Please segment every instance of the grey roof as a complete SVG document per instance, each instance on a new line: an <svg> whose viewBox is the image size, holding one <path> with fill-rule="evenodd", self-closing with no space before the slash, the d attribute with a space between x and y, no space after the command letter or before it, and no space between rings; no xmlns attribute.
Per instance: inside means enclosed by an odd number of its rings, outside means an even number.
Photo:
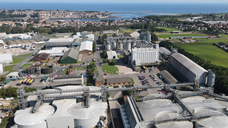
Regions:
<svg viewBox="0 0 228 128"><path fill-rule="evenodd" d="M70 42L47 42L46 45L47 47L52 46L58 47L59 46L64 46L62 45L67 46L71 46L72 43Z"/></svg>
<svg viewBox="0 0 228 128"><path fill-rule="evenodd" d="M120 83L130 83L131 82L131 78L129 77L123 77L119 78L107 78L106 81L107 79L107 84Z"/></svg>
<svg viewBox="0 0 228 128"><path fill-rule="evenodd" d="M159 73L164 77L166 77L164 78L170 82L168 83L174 84L178 82L168 71L164 70Z"/></svg>
<svg viewBox="0 0 228 128"><path fill-rule="evenodd" d="M74 33L56 33L55 36L57 37L70 36Z"/></svg>
<svg viewBox="0 0 228 128"><path fill-rule="evenodd" d="M162 54L170 55L171 53L169 50L164 47L159 47L159 52Z"/></svg>
<svg viewBox="0 0 228 128"><path fill-rule="evenodd" d="M191 60L185 56L179 53L173 53L171 56L175 59L181 63L183 63L181 64L190 70L190 71L198 75L199 74L203 74L203 73L208 71L206 70Z"/></svg>
<svg viewBox="0 0 228 128"><path fill-rule="evenodd" d="M76 60L78 59L79 53L79 47L76 47L72 48L66 52L64 54L62 58L60 59L62 60L66 58L66 57L70 57Z"/></svg>

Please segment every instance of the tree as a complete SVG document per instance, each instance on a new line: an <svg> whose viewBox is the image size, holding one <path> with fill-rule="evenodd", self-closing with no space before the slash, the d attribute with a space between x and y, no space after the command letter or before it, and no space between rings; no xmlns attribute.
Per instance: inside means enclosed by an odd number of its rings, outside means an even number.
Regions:
<svg viewBox="0 0 228 128"><path fill-rule="evenodd" d="M97 52L96 51L96 42L94 40L93 45L93 53Z"/></svg>
<svg viewBox="0 0 228 128"><path fill-rule="evenodd" d="M68 67L71 69L74 67L71 65Z"/></svg>
<svg viewBox="0 0 228 128"><path fill-rule="evenodd" d="M152 32L151 35L151 40L152 42L157 41L158 41L158 39L157 35Z"/></svg>
<svg viewBox="0 0 228 128"><path fill-rule="evenodd" d="M113 65L114 67L115 63L115 59L112 59L110 63L109 64L109 65Z"/></svg>

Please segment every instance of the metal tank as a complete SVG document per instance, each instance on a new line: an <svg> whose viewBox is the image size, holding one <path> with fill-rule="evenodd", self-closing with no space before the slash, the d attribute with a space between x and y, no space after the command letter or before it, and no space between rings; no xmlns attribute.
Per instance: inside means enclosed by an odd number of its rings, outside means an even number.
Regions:
<svg viewBox="0 0 228 128"><path fill-rule="evenodd" d="M52 115L55 111L55 108L52 106L46 103L42 105L41 105L36 113L31 113L31 111L32 107L24 109L25 110L17 110L16 114L15 112L15 116L14 120L18 127L19 128L47 128L47 121L46 123L47 117L48 117Z"/></svg>

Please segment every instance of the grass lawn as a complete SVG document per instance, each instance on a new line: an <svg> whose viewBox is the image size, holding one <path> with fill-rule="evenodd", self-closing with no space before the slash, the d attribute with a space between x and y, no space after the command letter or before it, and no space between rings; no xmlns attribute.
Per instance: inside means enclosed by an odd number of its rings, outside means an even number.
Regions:
<svg viewBox="0 0 228 128"><path fill-rule="evenodd" d="M29 54L25 54L17 56L15 57L23 57L32 55L34 53L27 53Z"/></svg>
<svg viewBox="0 0 228 128"><path fill-rule="evenodd" d="M158 27L156 28L163 29L167 30L167 32L176 31L181 31L179 29L173 28L162 27Z"/></svg>
<svg viewBox="0 0 228 128"><path fill-rule="evenodd" d="M13 62L10 64L14 64L19 63L28 57L18 57L20 58L17 57L15 58L13 58Z"/></svg>
<svg viewBox="0 0 228 128"><path fill-rule="evenodd" d="M171 36L207 36L203 34L167 34L165 35L157 35L158 38L169 38Z"/></svg>
<svg viewBox="0 0 228 128"><path fill-rule="evenodd" d="M177 43L173 44L175 45L186 50L187 51L195 55L203 58L209 61L211 61L211 63L219 66L228 67L228 53L221 49L216 46L215 46L211 44L220 42L227 43L228 43L228 40L226 39L210 39L208 40L202 41L198 41L195 43L185 44Z"/></svg>
<svg viewBox="0 0 228 128"><path fill-rule="evenodd" d="M14 65L10 65L8 66L4 66L4 68L5 70L3 71L9 71L9 73L14 71L13 68L14 67L16 66Z"/></svg>
<svg viewBox="0 0 228 128"><path fill-rule="evenodd" d="M132 84L136 84L135 83L133 79L132 77L131 80Z"/></svg>
<svg viewBox="0 0 228 128"><path fill-rule="evenodd" d="M103 72L105 72L109 74L117 74L118 68L115 66L111 66L107 64L103 65L102 64L102 68Z"/></svg>
<svg viewBox="0 0 228 128"><path fill-rule="evenodd" d="M75 67L73 68L72 69L72 70L76 69L79 70L83 70L84 68L84 70L88 67ZM62 74L65 75L66 75L66 74L68 70L69 69L66 69L62 71Z"/></svg>
<svg viewBox="0 0 228 128"><path fill-rule="evenodd" d="M24 68L25 68L31 65L32 64L25 64L21 67Z"/></svg>
<svg viewBox="0 0 228 128"><path fill-rule="evenodd" d="M123 29L125 30L121 30L126 33L131 33L135 31L134 29Z"/></svg>

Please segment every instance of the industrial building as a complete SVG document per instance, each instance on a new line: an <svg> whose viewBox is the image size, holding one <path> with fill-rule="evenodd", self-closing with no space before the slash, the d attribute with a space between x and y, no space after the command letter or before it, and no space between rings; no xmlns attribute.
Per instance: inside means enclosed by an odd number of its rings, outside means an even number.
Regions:
<svg viewBox="0 0 228 128"><path fill-rule="evenodd" d="M88 54L92 52L93 51L92 46L93 48L93 42L89 40L84 40L86 41L82 41L81 44L79 51L80 54Z"/></svg>
<svg viewBox="0 0 228 128"><path fill-rule="evenodd" d="M6 39L31 39L32 37L32 35L28 33L22 33L20 34L7 34Z"/></svg>
<svg viewBox="0 0 228 128"><path fill-rule="evenodd" d="M134 66L149 65L153 65L159 61L159 45L157 44L151 44L145 43L147 44L137 44L136 47L132 48L131 53L131 64Z"/></svg>
<svg viewBox="0 0 228 128"><path fill-rule="evenodd" d="M210 87L214 86L215 79L215 75L212 71L208 70L208 71L203 68L185 56L181 54L174 50L172 54L171 55L170 59L170 63L173 68L177 74L180 73L182 77L184 77L187 81L185 82L196 82L201 86L205 86L205 85Z"/></svg>
<svg viewBox="0 0 228 128"><path fill-rule="evenodd" d="M42 104L36 103L40 101L38 96L30 95L27 99L29 107L24 107L23 109L19 110L15 113L15 117L14 120L18 127L19 128L80 128L91 128L95 127L98 123L104 125L104 121L107 116L107 103L101 100L101 93L99 93L100 88L96 87L88 87L86 88L94 93L85 92L83 95L81 92L72 92L75 90L83 90L83 87L79 86L66 86L62 87L58 87L55 89L50 89L41 91L41 93L45 95L42 100L46 101ZM18 90L18 94L22 94L19 97L27 94L22 90ZM62 93L57 92L62 90Z"/></svg>
<svg viewBox="0 0 228 128"><path fill-rule="evenodd" d="M212 98L207 98L200 96L192 96L190 95L184 98L179 98L180 102L175 103L171 100L166 96L162 94L152 94L154 95L149 95L143 98L143 101L137 103L133 97L128 97L125 103L120 105L120 110L122 122L124 123L124 128L139 128L144 127L167 128L203 128L201 127L208 128L228 128L228 117L225 113L227 112L226 108L228 107L228 102L224 101L216 100ZM191 94L191 92L181 92L180 95L183 94ZM189 114L184 110L189 109ZM193 114L195 119L190 119ZM163 98L167 97L166 99Z"/></svg>
<svg viewBox="0 0 228 128"><path fill-rule="evenodd" d="M130 77L122 77L120 78L108 78L106 79L106 83L108 86L121 85L132 85L132 82Z"/></svg>
<svg viewBox="0 0 228 128"><path fill-rule="evenodd" d="M0 39L5 40L7 35L4 31L3 33L0 33Z"/></svg>
<svg viewBox="0 0 228 128"><path fill-rule="evenodd" d="M46 47L46 49L50 49L54 47L65 47L69 48L72 47L73 38L52 38L48 40L45 45Z"/></svg>
<svg viewBox="0 0 228 128"><path fill-rule="evenodd" d="M54 85L52 86L67 85L82 86L84 86L85 82L84 81L83 75L79 76L75 76L61 77L57 77L54 79L52 84Z"/></svg>
<svg viewBox="0 0 228 128"><path fill-rule="evenodd" d="M42 50L41 50L38 52L39 54L44 53L50 54L50 56L63 56L65 52L69 50L67 47L53 47L52 49Z"/></svg>
<svg viewBox="0 0 228 128"><path fill-rule="evenodd" d="M5 54L0 54L0 64L10 63L13 62L12 55L11 53L7 53Z"/></svg>
<svg viewBox="0 0 228 128"><path fill-rule="evenodd" d="M151 43L151 35L149 31L148 30L146 31L142 31L140 34L140 40L145 40L149 43Z"/></svg>
<svg viewBox="0 0 228 128"><path fill-rule="evenodd" d="M46 61L50 58L50 54L46 53L42 53L35 55L32 60L33 61Z"/></svg>
<svg viewBox="0 0 228 128"><path fill-rule="evenodd" d="M77 63L79 54L79 47L76 47L72 48L66 52L65 52L60 61L61 64L66 64Z"/></svg>
<svg viewBox="0 0 228 128"><path fill-rule="evenodd" d="M116 59L114 60L118 59L118 57L116 51L107 51L107 60L109 60L109 61L113 59Z"/></svg>
<svg viewBox="0 0 228 128"><path fill-rule="evenodd" d="M82 33L78 32L77 31L76 35L73 35L73 39L86 39L94 41L94 34L85 32L80 32Z"/></svg>

